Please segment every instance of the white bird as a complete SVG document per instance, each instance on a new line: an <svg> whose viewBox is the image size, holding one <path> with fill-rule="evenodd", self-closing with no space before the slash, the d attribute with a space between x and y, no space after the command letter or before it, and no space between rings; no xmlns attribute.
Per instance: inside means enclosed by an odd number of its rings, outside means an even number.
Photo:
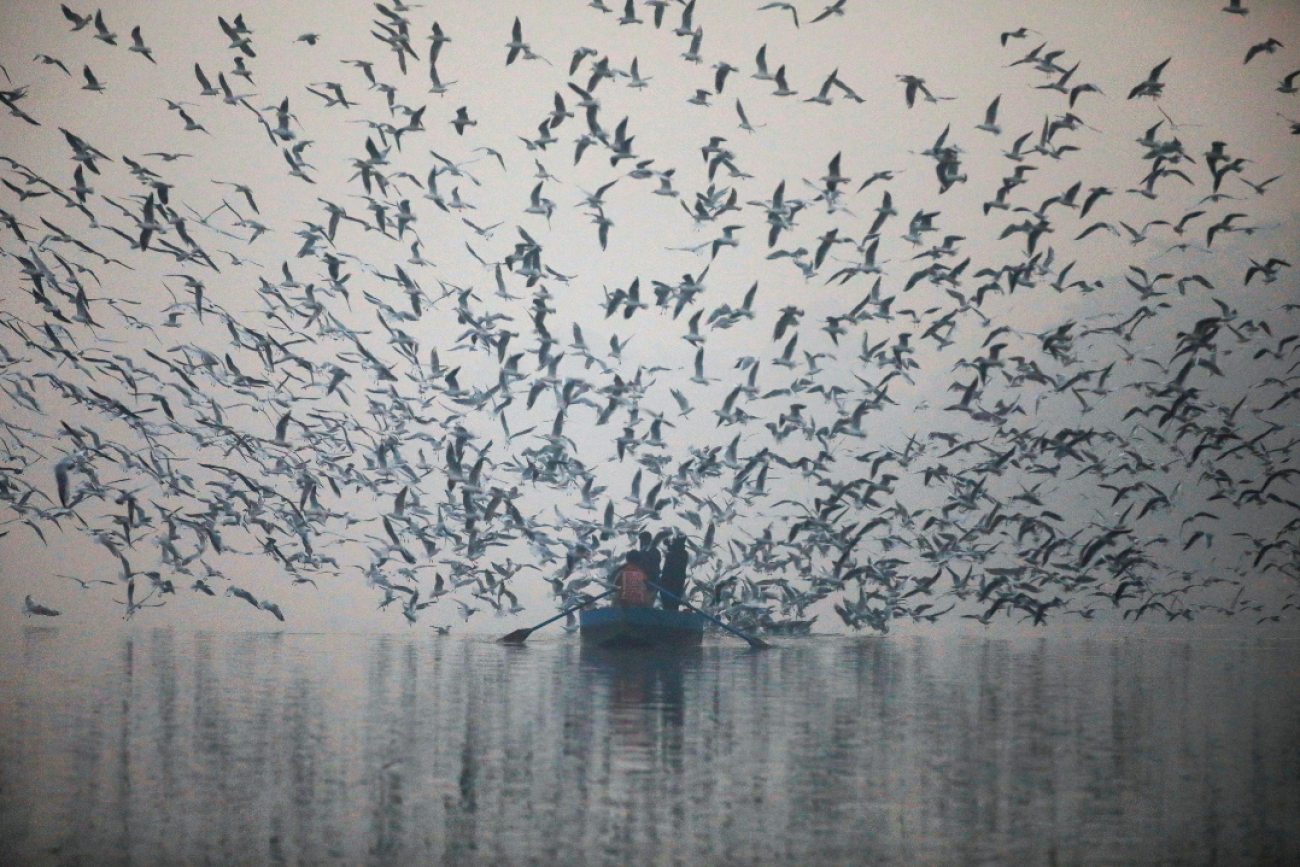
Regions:
<svg viewBox="0 0 1300 867"><path fill-rule="evenodd" d="M647 78L639 75L638 58L634 57L630 66L628 87L636 89L647 88L652 77Z"/></svg>
<svg viewBox="0 0 1300 867"><path fill-rule="evenodd" d="M825 7L823 11L813 19L811 23L816 23L821 21L832 15L840 16L844 16L844 7L847 0L837 0L832 5Z"/></svg>
<svg viewBox="0 0 1300 867"><path fill-rule="evenodd" d="M103 20L102 11L97 10L95 14L94 23L97 31L94 38L102 41L110 45L116 45L116 35L108 30Z"/></svg>
<svg viewBox="0 0 1300 867"><path fill-rule="evenodd" d="M521 23L518 17L515 17L512 27L512 36L510 41L505 45L509 49L506 61L507 66L512 64L517 58L521 51L531 48L528 44L522 40L522 32Z"/></svg>
<svg viewBox="0 0 1300 867"><path fill-rule="evenodd" d="M96 77L88 65L83 65L83 74L87 83L80 89L101 93L105 91L105 86Z"/></svg>
<svg viewBox="0 0 1300 867"><path fill-rule="evenodd" d="M736 99L736 110L741 122L739 127L748 132L753 133L758 127L759 129L767 124L761 124L756 127L749 122L740 100Z"/></svg>
<svg viewBox="0 0 1300 867"><path fill-rule="evenodd" d="M250 592L233 585L226 589L225 596L235 596L244 600L256 608L261 608L261 605L255 597Z"/></svg>
<svg viewBox="0 0 1300 867"><path fill-rule="evenodd" d="M774 78L777 85L777 90L773 91L773 95L778 96L791 96L797 94L797 91L789 88L785 76L785 65L781 65L775 75Z"/></svg>
<svg viewBox="0 0 1300 867"><path fill-rule="evenodd" d="M766 43L757 50L755 60L758 71L751 77L761 80L772 80L773 76L768 72L766 60Z"/></svg>
<svg viewBox="0 0 1300 867"><path fill-rule="evenodd" d="M1151 69L1147 79L1132 88L1127 98L1132 99L1142 97L1150 97L1157 100L1163 93L1164 84L1159 79L1164 69L1172 58L1167 58Z"/></svg>
<svg viewBox="0 0 1300 867"><path fill-rule="evenodd" d="M995 122L1000 101L1000 95L998 95L990 104L986 110L984 122L976 126L976 128L997 135L1001 134L1002 128Z"/></svg>
<svg viewBox="0 0 1300 867"><path fill-rule="evenodd" d="M23 610L24 615L29 616L59 616L61 612L57 610L35 602L31 595L27 595L25 599Z"/></svg>
<svg viewBox="0 0 1300 867"><path fill-rule="evenodd" d="M786 2L771 2L759 7L758 11L765 11L773 8L787 10L792 14L794 26L799 28L798 13L797 9L793 4Z"/></svg>
<svg viewBox="0 0 1300 867"><path fill-rule="evenodd" d="M140 26L137 26L132 29L131 33L133 44L128 50L137 53L141 54L152 63L157 64L152 56L151 49L146 46L143 41Z"/></svg>

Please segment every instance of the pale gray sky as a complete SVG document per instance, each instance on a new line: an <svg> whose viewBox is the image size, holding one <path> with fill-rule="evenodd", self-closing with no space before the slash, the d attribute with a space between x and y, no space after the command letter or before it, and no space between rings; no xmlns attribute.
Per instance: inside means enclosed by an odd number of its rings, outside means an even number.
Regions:
<svg viewBox="0 0 1300 867"><path fill-rule="evenodd" d="M207 598L162 560L160 510L203 514L222 476L199 463L230 466L279 491L222 535L234 551L260 552L269 531L286 554L303 550L284 524L307 473L318 481L319 505L360 522L332 518L314 525L313 550L339 560L338 576L300 571L320 586L297 584L272 553L203 555L225 578L212 580L219 594L229 582L279 604L293 629L406 628L397 603L376 615L364 575L377 551L392 582L410 584L380 519L407 486L433 517L462 503L460 487L447 497L445 450L449 427L459 424L475 435L464 460L490 441L479 515L493 488L518 489L517 508L546 526L559 563L516 537L471 562L446 538L430 558L408 528L426 599L436 571L527 564L510 585L535 622L549 612L564 546L579 535L565 520L599 521L610 501L632 527L634 505L624 498L642 470L641 496L661 480L636 457L658 454L672 501L646 527L680 527L700 544L710 522L716 534L711 556L701 556L692 575L709 580L787 578L798 592L811 592L841 557L833 548L796 537L811 559L763 574L740 553L768 526L779 543L832 486L866 477L884 449L914 458L889 490L834 517L831 533L884 516L853 552L853 564L897 560L894 593L903 596L944 558L934 548L967 533L952 569L994 581L998 569L1046 562L1030 553L1048 539L1001 515L1060 515L1056 533L1075 539L1048 557L1076 568L1100 530L1132 503L1131 535L1150 561L1136 605L1192 580L1253 575L1256 548L1232 533L1249 533L1265 543L1297 515L1284 503L1233 505L1243 492L1294 464L1294 426L1217 463L1239 441L1213 438L1212 430L1239 431L1246 440L1276 425L1295 425L1297 400L1269 407L1294 386L1296 270L1279 266L1276 282L1242 285L1250 260L1295 259L1298 95L1277 92L1283 77L1299 68L1300 10L1283 2L1249 2L1250 15L1233 17L1218 2L926 3L924 6L847 0L843 15L813 22L822 6L796 3L801 26L760 2L698 2L699 64L670 4L660 30L649 5L637 4L643 23L620 25L621 4L610 14L577 2L430 5L393 13L407 18L416 58L405 73L373 33L392 20L367 3L278 4L273 12L222 4L115 3L102 7L105 26L118 35L116 47L75 31L55 3L10 3L0 10L0 60L35 125L1 117L4 156L68 193L74 184L66 129L111 158L89 182L87 207L101 225L140 230L106 198L140 214L124 155L149 167L168 183L170 203L221 273L133 249L52 195L26 199L0 190L0 206L19 220L28 244L0 227L0 312L41 347L53 315L39 306L17 258L34 250L69 285L53 253L95 271L81 274L97 329L73 321L61 335L96 360L122 355L164 380L180 381L144 350L179 361L182 344L212 352L222 383L193 373L228 424L260 440L260 465L200 421L212 415L179 391L142 383L140 398L105 368L78 368L0 331L0 344L18 361L1 366L5 421L50 437L1 430L15 472L0 521L0 612L16 618L26 594L63 611L61 623L101 623L121 616L119 587L84 590L54 573L116 580L119 563L87 530L122 531L121 491L134 491L151 523L117 544L137 572L159 570L180 589L136 621L264 628L277 621L234 598ZM503 354L526 353L504 408L500 391L477 411L455 403L440 381L397 439L419 479L370 473L378 494L343 484L338 498L322 482L349 462L364 470L383 438L350 431L351 454L316 421L289 428L288 447L267 443L290 407L305 422L314 409L373 430L365 389L383 386L347 341L293 316L259 285L312 282L329 312L399 376L399 394L423 394L366 295L397 311L410 310L406 292L385 276L400 265L425 292L419 320L389 322L417 341L426 375L432 348L468 392L499 384L497 352L458 348L457 288L474 288L473 315L505 314L488 329L515 332ZM40 490L19 508L59 506L52 465L77 448L60 424L84 425L142 455L147 441L121 423L59 394L51 375L111 395L146 415L152 437L194 481L194 491L169 495L149 471L99 457L92 463L108 499L86 498L58 524L12 507L30 485ZM323 289L329 277L319 254L298 257L307 224L329 222L321 198L375 225L353 164L383 125L404 126L360 69L341 60L369 61L399 106L424 107L423 130L405 132L381 170L392 180L384 201L388 220L406 199L415 220L400 235L342 222L329 252L341 258L348 297ZM558 377L588 383L591 405L568 408L564 433L592 483L594 510L583 509L581 474L566 487L532 483L510 468L525 464L556 417L558 390L525 407L539 371L532 293L547 290ZM814 429L834 429L831 463L814 474L767 458L766 494L753 492L759 464L732 494L735 466L673 487L670 478L704 450L732 443L741 464L767 449L787 462L816 458L823 444L799 432L778 435L793 403ZM1174 380L1186 354L1171 362L1182 335L1203 319L1228 318L1185 381L1204 413L1146 420L1125 414L1178 397L1156 398L1137 384ZM957 475L1015 446L1014 431L1097 430L1085 456L1034 455L1024 439L1006 463L968 474L983 479L976 511L943 508L970 491L954 488L938 468ZM610 165L610 150L598 142L574 165L574 140L587 130L578 95L594 63L627 72L636 59L643 89L621 76L599 82L599 125L610 134L623 117L637 158ZM858 250L886 190L898 213L880 231L878 256L887 311L869 303L834 344L823 328L865 298L876 275L854 276L847 284L828 283ZM1078 149L1011 161L1012 142L1068 112L1068 95L1041 87L1061 77L1024 64L1010 65L1042 44L1068 86L1093 83L1072 109L1082 124L1055 132L1051 143ZM235 345L229 327L214 310L199 321L181 273L204 282L206 302L318 364L312 385L302 368L280 358L268 373L247 334ZM596 424L616 374L625 384L643 372L633 441L662 413L663 447L643 445L619 461L615 442L630 422L626 408ZM1045 214L1051 229L1036 242L1045 271L1011 294L1005 274L973 307L981 272L1029 262L1024 232L1000 237L1007 226ZM944 408L971 382L982 343L1007 343L975 403L991 411L999 401L1022 406L999 427ZM490 263L505 260L523 230L542 246L542 264L571 279L506 277L510 300L465 245ZM1244 620L1282 611L1285 594L1296 590L1296 548L1275 545L1259 565L1274 564L1237 602L1266 596L1268 607ZM741 209L696 223L681 207L706 191L710 178L700 150L714 135L734 154L712 182ZM502 632L518 622L482 612L461 621L453 598L487 609L469 585L422 611L419 623ZM275 107L288 97L293 140L272 144L256 115L243 105L201 95L194 64L277 125ZM1138 139L1157 122L1156 139L1179 141L1192 161L1165 162L1154 200L1130 192L1156 164ZM763 205L783 181L786 200L804 199L791 227L769 248ZM244 13L255 53L240 79L217 19ZM1216 140L1243 162L1221 182L1233 199L1197 204L1212 191L1205 153ZM888 384L892 405L851 417L905 346L917 364ZM654 282L678 287L685 273L706 288L676 317L655 306ZM438 192L473 207L445 213L424 197L433 149L466 173L440 174ZM946 128L964 179L942 193L929 150ZM608 293L639 281L649 308L628 319L602 312ZM757 360L756 395L731 405L754 418L720 425L716 411ZM853 242L833 245L814 275L773 253L805 248L809 266L827 231ZM427 35L435 21L449 38L436 61L446 93L429 94ZM561 94L570 117L544 150L528 147ZM1092 585L1042 587L1040 601L1071 597L1070 609L1097 604ZM752 320L709 328L711 313L736 307L757 280ZM1005 200L1028 211L983 209L1017 165L1035 166ZM102 263L92 254L47 238L41 218L132 269ZM855 582L812 607L820 628L840 629L830 602L859 599ZM1167 57L1160 100L1126 99L1127 93ZM280 146L310 140L304 155L314 185L291 176ZM950 283L908 280L927 263L968 264ZM715 383L690 382L697 346L683 337L698 310L706 376ZM515 16L538 59L504 63ZM784 69L793 97L756 78L755 54L765 45L768 70ZM1134 266L1170 276L1144 299L1125 281ZM833 155L844 176L834 211L817 197ZM1049 356L1040 337L1072 321L1067 361ZM919 76L937 100L908 108L899 75ZM934 231L915 247L902 238L917 211L933 212ZM604 195L605 251L584 195L616 180ZM1113 594L1129 574L1118 566L1079 572ZM527 211L540 166L549 174L540 195L555 204L551 219ZM1021 375L1032 361L1059 385L1088 370L1091 378L1058 389ZM1144 306L1156 315L1127 333L1084 333L1127 321ZM711 263L707 246L726 225L744 226ZM832 85L831 106L809 102L833 73L861 102ZM912 258L955 234L957 253L936 259ZM1231 213L1244 213L1205 250L1206 228ZM42 191L11 163L0 174L22 191ZM145 392L165 393L178 418L174 429ZM241 388L224 358L271 385ZM999 135L975 128L999 96ZM246 184L261 214L213 180ZM784 307L803 312L778 342L772 339ZM136 24L157 63L127 50ZM790 370L774 363L792 334L800 334ZM1093 187L1111 188L1084 219L1078 208ZM1267 491L1296 501L1297 484L1280 476ZM671 183L627 175L645 159ZM587 366L574 346L574 324L599 362ZM999 596L964 602L947 617L979 612ZM1080 184L1074 208L1042 202ZM475 122L460 137L450 123L463 105ZM356 105L325 107L331 81ZM207 132L190 131L165 99L181 106ZM897 610L955 602L912 595ZM1237 587L1210 588L1202 601L1226 603ZM1244 63L1247 51L1272 37L1283 44ZM1231 495L1216 495L1213 469L1231 476ZM301 310L308 297L294 284L279 291ZM715 64L731 63L722 94L715 94ZM593 48L573 77L567 75L576 48ZM325 394L336 363L345 395ZM611 336L627 344L620 360L608 357ZM87 65L105 90L83 90ZM738 128L737 98L756 129ZM864 336L884 354L863 362ZM38 397L40 413L25 406L18 388ZM695 408L683 419L673 388ZM936 596L953 588L948 573L933 587ZM1042 505L1010 498L1036 489ZM926 447L919 457L907 452L909 435ZM63 316L76 304L52 291ZM185 247L173 228L156 239Z"/></svg>

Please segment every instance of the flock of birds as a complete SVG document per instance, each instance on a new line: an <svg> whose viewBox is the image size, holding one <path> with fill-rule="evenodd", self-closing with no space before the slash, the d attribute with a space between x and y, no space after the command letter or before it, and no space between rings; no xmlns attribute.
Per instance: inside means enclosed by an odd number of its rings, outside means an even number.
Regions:
<svg viewBox="0 0 1300 867"><path fill-rule="evenodd" d="M1002 93L976 113L917 74L896 73L899 105L934 113L934 143L888 167L865 167L847 142L769 182L751 175L739 139L780 140L765 106L776 100L859 111L868 137L871 106L838 69L798 89L768 44L749 63L706 57L704 35L718 11L675 0L578 5L557 14L594 16L613 31L640 26L638 57L583 47L550 61L555 45L530 42L527 15L499 21L500 44L468 44L416 3L376 2L370 33L352 39L336 77L269 98L255 83L281 51L326 51L328 32L268 45L253 15L219 16L203 39L223 40L232 67L221 71L151 48L140 25L121 38L105 13L61 8L80 52L3 66L6 136L36 136L50 161L0 152L0 268L6 287L0 315L0 469L1 545L61 545L74 562L87 538L111 565L91 577L58 575L115 602L128 618L189 593L232 598L283 621L301 595L362 579L413 624L431 611L519 613L540 587L563 606L597 591L640 531L689 534L689 599L740 627L771 633L807 631L820 614L882 632L899 620L1085 617L1192 619L1205 611L1279 622L1296 606L1300 564L1298 293L1289 253L1242 252L1277 237L1277 227L1251 223L1251 203L1289 182L1253 174L1256 159L1221 139L1190 147L1159 101L1175 85L1165 58L1125 94L1079 78L1080 63L1026 27L1000 34L1007 77L1055 102L1038 129L1007 131ZM1148 101L1152 117L1110 179L1048 188L1040 179L1069 169L1106 100ZM699 86L680 95L699 162L674 166L650 147L655 119L612 109L669 79L667 64L682 64ZM161 86L174 123L147 130L158 149L133 155L84 131L96 98L134 86L142 103ZM472 55L500 70L502 92L541 77L555 90L505 137L488 138L487 106L451 106ZM665 250L693 263L679 279L637 261L638 218L708 235L707 240ZM848 26L866 3L840 0L821 8L756 3L758 16L789 15L791 28ZM212 177L183 145L219 136L262 180ZM980 221L953 232L941 195L983 189ZM275 603L233 583L250 559L272 566ZM96 73L102 51L139 54L139 83ZM602 288L581 266L621 252L622 282ZM761 278L727 286L728 259L759 254ZM1242 48L1252 70L1286 47L1274 38ZM1001 181L972 158L1006 140ZM1294 99L1300 69L1280 79L1275 99ZM1065 314L1041 331L1024 326L1057 306ZM579 165L597 189L570 197ZM925 172L930 199L898 184ZM288 235L293 246L266 263L266 245ZM87 96L36 98L83 81ZM1127 214L1143 201L1161 215L1143 222ZM58 615L28 594L25 614ZM523 183L513 213L495 203ZM1250 10L1230 0L1225 27ZM1095 264L1134 252L1138 265ZM342 142L352 157L315 156Z"/></svg>

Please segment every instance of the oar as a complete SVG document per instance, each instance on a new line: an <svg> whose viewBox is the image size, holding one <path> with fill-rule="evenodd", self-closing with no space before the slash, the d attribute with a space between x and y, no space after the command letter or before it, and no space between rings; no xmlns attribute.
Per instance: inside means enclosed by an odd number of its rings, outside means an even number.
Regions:
<svg viewBox="0 0 1300 867"><path fill-rule="evenodd" d="M758 638L747 635L721 621L721 620L701 610L680 597L660 587L652 582L646 581L647 585L679 603L729 632L745 640L753 649L769 649L773 646Z"/></svg>
<svg viewBox="0 0 1300 867"><path fill-rule="evenodd" d="M570 614L614 593L616 588L613 588L576 605L569 607L558 614L533 627L516 630L498 639L499 643L510 644L523 644L533 632Z"/></svg>

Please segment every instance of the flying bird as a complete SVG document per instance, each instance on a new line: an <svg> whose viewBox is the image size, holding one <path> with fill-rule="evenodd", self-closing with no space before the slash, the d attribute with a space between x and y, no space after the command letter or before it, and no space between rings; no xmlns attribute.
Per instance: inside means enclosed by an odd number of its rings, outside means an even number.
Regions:
<svg viewBox="0 0 1300 867"><path fill-rule="evenodd" d="M758 11L765 11L771 9L777 9L788 10L792 16L794 25L797 29L799 27L798 14L798 10L792 3L784 2L770 2L758 8Z"/></svg>
<svg viewBox="0 0 1300 867"><path fill-rule="evenodd" d="M83 73L86 83L81 89L101 93L105 92L106 88L97 78L88 65L83 66Z"/></svg>
<svg viewBox="0 0 1300 867"><path fill-rule="evenodd" d="M141 27L137 25L132 29L131 34L133 43L128 50L132 52L141 54L152 63L156 64L150 49L144 43L141 33Z"/></svg>
<svg viewBox="0 0 1300 867"><path fill-rule="evenodd" d="M1146 97L1157 99L1162 95L1165 84L1159 81L1162 72L1172 58L1167 58L1152 68L1146 80L1132 88L1127 98L1131 100L1135 98Z"/></svg>
<svg viewBox="0 0 1300 867"><path fill-rule="evenodd" d="M478 121L469 117L467 107L462 107L457 109L456 118L449 122L456 128L458 135L463 135L464 129L468 126L473 126L477 125Z"/></svg>
<svg viewBox="0 0 1300 867"><path fill-rule="evenodd" d="M1001 133L1002 129L996 122L997 113L1000 100L1000 94L992 100L986 110L984 121L975 128L997 135Z"/></svg>
<svg viewBox="0 0 1300 867"><path fill-rule="evenodd" d="M94 17L94 22L96 30L95 39L102 41L109 45L116 45L117 36L108 29L104 22L101 10L97 10Z"/></svg>
<svg viewBox="0 0 1300 867"><path fill-rule="evenodd" d="M1278 48L1284 47L1282 43L1276 39L1271 37L1263 42L1255 44L1248 49L1243 64L1249 64L1254 57L1261 53L1266 53L1270 54L1275 53Z"/></svg>
<svg viewBox="0 0 1300 867"><path fill-rule="evenodd" d="M811 23L816 23L821 21L832 15L840 16L844 16L844 7L848 0L837 0L833 4L828 6L813 19Z"/></svg>
<svg viewBox="0 0 1300 867"><path fill-rule="evenodd" d="M60 611L45 605L35 602L31 595L27 595L24 601L23 612L25 616L39 616L54 617L60 615Z"/></svg>

